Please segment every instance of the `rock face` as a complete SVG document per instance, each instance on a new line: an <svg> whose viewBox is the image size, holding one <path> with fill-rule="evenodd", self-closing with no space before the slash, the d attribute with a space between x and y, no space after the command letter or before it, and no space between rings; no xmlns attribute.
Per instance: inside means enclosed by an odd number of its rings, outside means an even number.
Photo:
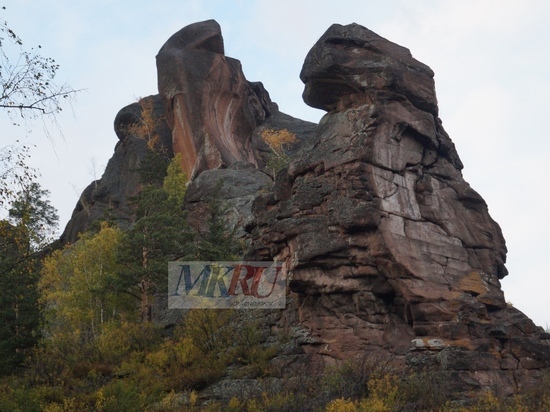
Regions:
<svg viewBox="0 0 550 412"><path fill-rule="evenodd" d="M257 94L258 88L248 82L243 75L239 61L225 56L223 41L219 24L213 20L188 25L175 34L166 42L157 55L158 87L166 108L167 121L172 131L174 151L182 154L184 170L189 177L194 177L204 170L225 167L237 161L245 161L257 165L251 144L251 133L265 118L270 108L262 105L262 96Z"/></svg>
<svg viewBox="0 0 550 412"><path fill-rule="evenodd" d="M489 215L486 203L464 180L461 173L462 164L439 119L432 72L428 67L414 60L408 50L390 42L360 25L332 25L306 57L301 77L305 84L304 100L309 104L328 111L317 127L315 146L292 161L287 171L279 176L272 192L256 199L255 210L257 226L254 232L255 255L267 259L285 260L291 272L290 291L299 322L312 338L301 346L312 362L326 365L373 350L384 352L404 365L430 365L453 380L458 391L467 391L491 384L498 385L501 393L510 394L536 377L540 368L550 367L550 346L545 333L520 312L506 304L499 280L508 274L505 267L506 247L500 228Z"/></svg>
<svg viewBox="0 0 550 412"><path fill-rule="evenodd" d="M78 235L85 232L96 221L107 219L114 221L122 227L128 227L131 223L131 216L130 199L139 192L141 185L141 179L140 167L148 152L148 148L153 144L157 145L169 156L173 156L171 144L171 133L164 119L164 108L158 95L143 98L139 102L131 104L121 109L115 118L114 125L115 132L119 140L116 144L114 154L109 161L101 178L93 182L84 190L79 199L71 217L60 239L62 243L73 243L78 239ZM152 123L147 126L144 122Z"/></svg>
<svg viewBox="0 0 550 412"><path fill-rule="evenodd" d="M499 281L507 275L505 242L499 227L490 216L485 201L462 178L460 157L440 122L432 70L412 57L409 51L356 24L331 26L307 55L300 77L305 83L304 100L310 105L328 111L318 126L281 113L261 84L246 81L238 61L225 56L219 24L211 20L187 26L170 38L157 54L159 96L152 96L158 135L166 148L183 154L183 167L191 179L185 200L191 223L199 232L205 223L206 198L215 190L228 207L227 222L250 248L246 260L283 260L290 271L287 309L269 313L269 331L285 330L292 342L272 362L287 371L318 371L329 365L373 353L390 359L402 368L430 369L452 384L453 397L486 387L498 388L500 394L507 395L536 384L542 373L550 368L550 335L506 302ZM132 132L135 116L144 121L144 103L123 108L115 120L115 130L121 139L102 179L87 188L63 236L70 240L97 215L112 207L121 224L130 224L127 198L139 190L139 180L133 172L142 161L148 142ZM297 135L297 141L286 150L291 162L273 178L262 169L272 154L260 135L264 129L286 129Z"/></svg>

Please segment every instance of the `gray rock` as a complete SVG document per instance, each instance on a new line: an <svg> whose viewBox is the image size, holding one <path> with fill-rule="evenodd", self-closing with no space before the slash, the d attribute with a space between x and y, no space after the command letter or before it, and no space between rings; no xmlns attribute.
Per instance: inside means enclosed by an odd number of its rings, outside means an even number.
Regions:
<svg viewBox="0 0 550 412"><path fill-rule="evenodd" d="M100 220L112 220L122 227L128 227L131 223L131 214L130 199L139 192L141 185L140 166L148 152L148 137L137 133L130 126L143 122L142 111L151 109L151 118L154 124L150 134L157 139L160 150L164 150L168 157L172 155L171 134L164 120L164 109L158 96L149 96L121 109L115 118L114 125L115 132L119 140L101 178L93 182L83 191L60 239L62 243L73 243L78 239L78 235L88 230L93 223Z"/></svg>

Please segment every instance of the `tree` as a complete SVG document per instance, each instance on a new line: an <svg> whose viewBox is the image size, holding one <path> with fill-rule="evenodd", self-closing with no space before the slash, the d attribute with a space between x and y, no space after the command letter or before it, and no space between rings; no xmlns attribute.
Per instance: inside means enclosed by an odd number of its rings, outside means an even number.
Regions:
<svg viewBox="0 0 550 412"><path fill-rule="evenodd" d="M166 176L163 181L163 189L166 193L171 201L175 203L176 206L182 204L185 196L188 179L182 168L182 155L178 152L169 164L167 168Z"/></svg>
<svg viewBox="0 0 550 412"><path fill-rule="evenodd" d="M30 364L31 371L50 383L73 379L81 373L94 375L104 368L110 368L110 361L127 351L128 343L116 339L125 333L122 329L135 319L135 302L130 296L118 293L112 287L119 275L119 265L117 261L117 248L122 236L121 230L103 223L98 233L88 232L76 242L54 252L44 260L39 284L40 300L44 320L42 325L43 335ZM134 339L128 336L128 341Z"/></svg>
<svg viewBox="0 0 550 412"><path fill-rule="evenodd" d="M49 195L49 191L42 189L38 183L34 182L17 194L18 196L11 206L9 213L10 223L17 225L23 225L26 229L28 233L29 249L34 252L40 250L53 241L58 221L58 217L56 209L51 205L47 199Z"/></svg>
<svg viewBox="0 0 550 412"><path fill-rule="evenodd" d="M19 364L23 361L25 352L35 344L35 333L38 326L39 317L38 315L36 286L37 272L34 260L29 258L28 251L25 246L27 242L26 232L19 227L12 226L8 221L0 221L0 354L0 375L12 373Z"/></svg>
<svg viewBox="0 0 550 412"><path fill-rule="evenodd" d="M16 142L18 144L6 146L0 149L0 207L10 202L15 196L18 190L27 186L36 176L35 170L29 167L27 163L29 156L29 146L20 144Z"/></svg>
<svg viewBox="0 0 550 412"><path fill-rule="evenodd" d="M240 259L243 251L243 245L241 245L235 235L235 230L228 227L226 218L227 210L220 197L219 193L223 182L220 180L214 191L205 200L207 204L209 213L205 231L198 234L196 241L195 256L198 260L211 261L228 261Z"/></svg>
<svg viewBox="0 0 550 412"><path fill-rule="evenodd" d="M165 121L164 115L160 116L155 112L154 100L151 96L139 99L138 103L142 109L139 115L134 114L134 122L129 123L126 128L126 133L137 137L146 141L149 149L153 152L162 152L163 150L161 136L159 132L159 128Z"/></svg>
<svg viewBox="0 0 550 412"><path fill-rule="evenodd" d="M37 253L45 244L50 234L57 224L57 214L46 198L48 192L41 189L39 185L35 183L29 187L26 191L19 193L10 211L10 220L0 221L0 354L0 374L11 373L23 360L27 351L37 342L39 321L38 294L37 286L39 275L39 257Z"/></svg>
<svg viewBox="0 0 550 412"><path fill-rule="evenodd" d="M43 120L45 133L49 134L46 125L47 120L58 127L56 115L62 111L62 105L79 91L66 84L56 84L55 79L59 66L54 59L40 55L39 50L41 46L26 51L23 47L23 41L8 25L6 21L0 21L0 108L4 109L13 124L19 126L21 121L30 130L28 121L38 119ZM18 142L0 148L0 207L9 203L17 191L32 181L34 171L29 168L26 163L29 146Z"/></svg>
<svg viewBox="0 0 550 412"><path fill-rule="evenodd" d="M292 143L296 141L296 135L285 129L277 130L267 129L261 132L262 139L268 144L274 154L278 157L285 157L285 146Z"/></svg>
<svg viewBox="0 0 550 412"><path fill-rule="evenodd" d="M141 321L150 321L152 316L152 297L158 292L165 291L167 287L167 262L183 256L191 256L192 238L187 226L186 216L181 207L186 188L186 180L181 165L181 159L176 156L169 165L161 188L154 184L146 185L133 201L135 217L135 223L124 235L119 247L119 260L123 267L119 281L118 288L133 294L140 302Z"/></svg>
<svg viewBox="0 0 550 412"><path fill-rule="evenodd" d="M78 92L66 84L58 85L54 80L59 67L53 58L41 56L36 49L31 47L30 51L23 50L23 42L8 25L4 20L0 24L0 81L2 89L0 95L0 107L6 109L9 116L15 121L17 115L22 119L34 119L45 116L55 121L55 115L62 111L63 102Z"/></svg>
<svg viewBox="0 0 550 412"><path fill-rule="evenodd" d="M129 314L131 306L124 297L111 288L112 280L117 278L119 270L117 259L117 248L122 236L122 230L103 224L98 234L86 234L74 244L65 246L62 250L57 250L44 260L40 283L41 299L45 312L46 330L52 341L70 341L74 344L92 342L101 332L103 324Z"/></svg>
<svg viewBox="0 0 550 412"><path fill-rule="evenodd" d="M286 129L277 130L267 129L262 131L261 136L264 141L271 149L272 153L266 165L266 169L272 172L273 178L277 172L287 166L290 160L289 155L285 152L288 146L296 141L296 135Z"/></svg>

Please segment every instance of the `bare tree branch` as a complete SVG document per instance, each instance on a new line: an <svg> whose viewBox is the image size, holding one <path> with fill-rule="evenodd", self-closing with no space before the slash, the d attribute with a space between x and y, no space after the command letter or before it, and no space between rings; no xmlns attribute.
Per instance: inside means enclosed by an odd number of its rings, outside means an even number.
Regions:
<svg viewBox="0 0 550 412"><path fill-rule="evenodd" d="M6 21L0 21L0 109L3 109L14 125L20 126L19 122L23 123L28 133L31 129L29 121L39 119L43 121L46 135L50 137L49 128L46 124L47 119L58 129L56 115L62 111L62 106L79 92L67 84L58 85L55 80L59 66L54 59L42 56L38 51L41 47L24 50L23 42L8 25ZM0 147L0 208L10 204L14 195L33 181L37 172L26 165L29 155L29 146L19 143Z"/></svg>

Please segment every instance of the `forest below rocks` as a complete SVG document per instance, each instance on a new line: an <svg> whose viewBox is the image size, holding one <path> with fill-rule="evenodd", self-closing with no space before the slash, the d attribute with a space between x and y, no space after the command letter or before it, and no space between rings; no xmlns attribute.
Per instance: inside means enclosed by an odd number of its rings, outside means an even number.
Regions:
<svg viewBox="0 0 550 412"><path fill-rule="evenodd" d="M347 362L318 373L298 372L290 377L274 359L295 350L291 338L282 331L275 334L269 332L273 314L260 310L190 310L180 313L179 320L168 328L150 319L155 297L165 293L166 261L181 258L203 260L234 260L241 252L238 241L225 225L222 205L212 196L207 231L200 236L193 234L180 207L184 195L185 177L177 155L171 160L151 150L144 170L165 170L158 176L144 176L143 190L132 201L135 223L124 231L106 219L98 223L73 244L62 246L45 242L56 220L55 211L47 201L47 192L34 185L12 203L9 221L2 222L1 310L0 411L332 411L522 411L545 410L550 401L548 380L535 392L524 393L510 399L502 399L492 392L480 394L467 405L450 402L446 395L449 384L426 372L404 374L390 359L367 353L356 362Z"/></svg>

